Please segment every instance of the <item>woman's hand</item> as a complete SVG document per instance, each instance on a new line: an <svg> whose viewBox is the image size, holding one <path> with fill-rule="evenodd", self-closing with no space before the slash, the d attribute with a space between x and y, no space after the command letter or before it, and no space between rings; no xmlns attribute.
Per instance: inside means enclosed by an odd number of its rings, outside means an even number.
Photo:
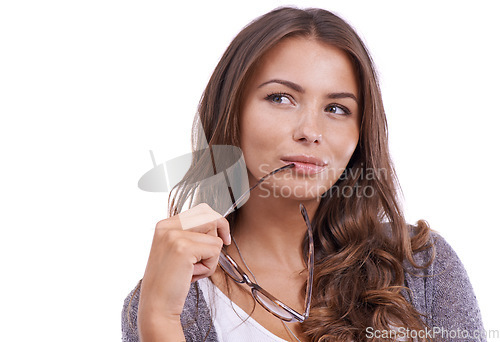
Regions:
<svg viewBox="0 0 500 342"><path fill-rule="evenodd" d="M139 330L145 332L157 327L175 326L180 327L180 317L190 286L191 282L210 276L214 273L218 264L219 255L223 244L230 244L229 222L206 204L200 204L180 214L158 222L156 226L149 258L142 282L138 311L138 318Z"/></svg>

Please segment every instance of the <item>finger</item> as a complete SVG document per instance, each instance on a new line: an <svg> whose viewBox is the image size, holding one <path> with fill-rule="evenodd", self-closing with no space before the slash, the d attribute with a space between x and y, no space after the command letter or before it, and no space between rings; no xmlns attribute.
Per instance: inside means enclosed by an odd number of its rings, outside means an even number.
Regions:
<svg viewBox="0 0 500 342"><path fill-rule="evenodd" d="M212 219L208 219L204 222L198 222L198 225L189 228L182 223L178 215L169 218L164 220L159 221L156 226L156 230L159 231L175 230L180 231L190 231L217 236L217 220Z"/></svg>
<svg viewBox="0 0 500 342"><path fill-rule="evenodd" d="M221 241L218 237L219 245L209 245L209 244L193 242L192 248L192 254L195 258L193 264L201 263L209 268L212 266L217 264L220 253L222 246Z"/></svg>
<svg viewBox="0 0 500 342"><path fill-rule="evenodd" d="M186 230L220 237L225 245L229 245L231 241L229 222L223 217L206 204L202 203L184 212L167 219L158 222L156 228L158 230L169 229Z"/></svg>
<svg viewBox="0 0 500 342"><path fill-rule="evenodd" d="M216 268L218 264L219 256L219 254L210 258L204 259L198 263L194 264L193 273L193 277L200 276L208 277L214 273Z"/></svg>
<svg viewBox="0 0 500 342"><path fill-rule="evenodd" d="M193 243L198 244L204 244L214 246L218 248L220 253L220 249L222 248L223 240L219 237L200 232L190 231L185 231L182 236L192 241ZM192 246L193 250L198 247L196 246Z"/></svg>
<svg viewBox="0 0 500 342"><path fill-rule="evenodd" d="M224 217L220 217L220 218L214 221L204 223L204 224L188 229L187 231L200 233L215 236L221 238L225 245L229 245L231 242L230 226L228 221Z"/></svg>
<svg viewBox="0 0 500 342"><path fill-rule="evenodd" d="M214 246L220 249L222 248L223 242L221 238L216 236L210 235L203 233L190 231L172 230L168 230L164 231L158 231L155 237L158 242L157 243L162 250L174 249L185 254L192 254L196 247L194 244L202 244Z"/></svg>
<svg viewBox="0 0 500 342"><path fill-rule="evenodd" d="M217 220L217 236L219 236L223 241L224 245L230 245L231 243L231 238L230 227L229 223L226 218L222 217Z"/></svg>
<svg viewBox="0 0 500 342"><path fill-rule="evenodd" d="M179 214L178 217L180 221L182 229L186 230L201 226L207 223L216 221L222 217L219 213L213 210L207 203L202 203L186 211Z"/></svg>
<svg viewBox="0 0 500 342"><path fill-rule="evenodd" d="M195 244L195 248L197 252L196 256L198 260L197 262L193 264L193 277L200 276L206 277L213 274L217 266L219 258L221 245L219 246L211 246L204 244Z"/></svg>

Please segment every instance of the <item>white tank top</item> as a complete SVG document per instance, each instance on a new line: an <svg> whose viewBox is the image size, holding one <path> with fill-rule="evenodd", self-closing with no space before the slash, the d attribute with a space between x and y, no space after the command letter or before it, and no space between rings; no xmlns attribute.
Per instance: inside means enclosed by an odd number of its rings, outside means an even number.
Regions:
<svg viewBox="0 0 500 342"><path fill-rule="evenodd" d="M266 329L251 317L247 313L234 303L218 288L207 278L202 278L198 283L208 307L212 318L219 342L287 342L287 341L275 335ZM402 337L398 337L396 341L407 341ZM396 327L391 325L391 329L398 331Z"/></svg>
<svg viewBox="0 0 500 342"><path fill-rule="evenodd" d="M234 303L218 288L207 278L198 281L199 286L203 294L205 300L211 312L212 318L219 342L288 342L276 336L266 329L251 317L243 310Z"/></svg>

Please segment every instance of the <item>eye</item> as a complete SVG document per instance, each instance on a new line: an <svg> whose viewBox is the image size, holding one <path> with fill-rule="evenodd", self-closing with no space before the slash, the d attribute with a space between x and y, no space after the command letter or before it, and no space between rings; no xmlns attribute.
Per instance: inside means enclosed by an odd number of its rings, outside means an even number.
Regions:
<svg viewBox="0 0 500 342"><path fill-rule="evenodd" d="M268 94L265 99L270 102L277 104L292 104L290 95L285 93L271 93L273 94Z"/></svg>
<svg viewBox="0 0 500 342"><path fill-rule="evenodd" d="M335 104L333 105L329 105L326 109L327 112L335 114L348 115L352 114L351 113L346 107Z"/></svg>

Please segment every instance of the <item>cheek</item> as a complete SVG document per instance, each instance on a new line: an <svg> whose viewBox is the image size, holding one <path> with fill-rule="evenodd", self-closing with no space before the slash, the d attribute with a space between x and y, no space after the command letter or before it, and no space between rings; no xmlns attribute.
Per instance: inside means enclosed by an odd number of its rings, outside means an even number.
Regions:
<svg viewBox="0 0 500 342"><path fill-rule="evenodd" d="M254 169L256 164L260 159L261 154L265 151L266 146L269 146L269 134L267 134L268 130L264 126L261 118L256 110L252 105L248 104L242 114L240 123L241 127L240 129L241 135L240 141L245 160L250 170Z"/></svg>
<svg viewBox="0 0 500 342"><path fill-rule="evenodd" d="M261 104L257 101L253 102L251 101L246 106L244 111L242 111L241 122L241 139L242 149L250 151L263 152L278 141L282 135L279 131L279 127L283 127L277 119L277 118L270 115L268 110Z"/></svg>
<svg viewBox="0 0 500 342"><path fill-rule="evenodd" d="M330 150L334 158L334 163L337 164L336 167L344 168L349 161L358 143L359 137L359 131L356 126L347 128L336 134L332 135L329 140Z"/></svg>
<svg viewBox="0 0 500 342"><path fill-rule="evenodd" d="M350 159L358 143L359 138L359 134L356 132L349 136L344 142L344 148L345 154L347 159Z"/></svg>

